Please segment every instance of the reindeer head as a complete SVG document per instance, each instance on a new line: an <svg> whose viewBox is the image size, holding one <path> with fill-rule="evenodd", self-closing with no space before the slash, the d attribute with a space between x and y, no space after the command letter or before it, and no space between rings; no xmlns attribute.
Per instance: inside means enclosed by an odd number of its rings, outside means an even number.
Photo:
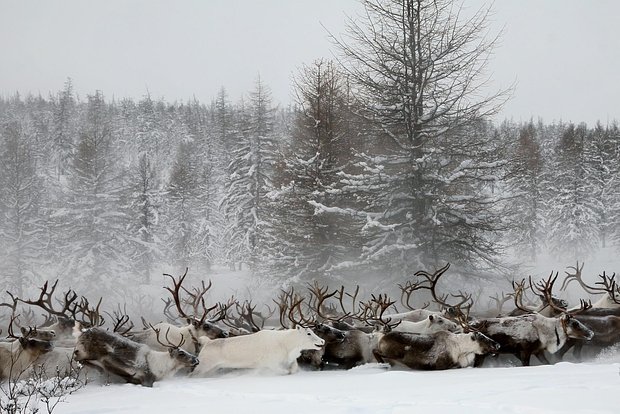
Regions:
<svg viewBox="0 0 620 414"><path fill-rule="evenodd" d="M190 353L179 347L170 347L168 350L170 357L180 363L184 367L189 368L193 370L199 363L199 359L194 355Z"/></svg>
<svg viewBox="0 0 620 414"><path fill-rule="evenodd" d="M482 355L490 353L496 353L500 348L500 344L483 334L479 332L472 332L466 335L469 335L472 341L477 342L480 348L479 352L475 352Z"/></svg>
<svg viewBox="0 0 620 414"><path fill-rule="evenodd" d="M438 315L429 315L428 318L429 325L432 326L438 330L445 330L456 333L463 331L456 323L442 316Z"/></svg>
<svg viewBox="0 0 620 414"><path fill-rule="evenodd" d="M160 330L156 328L151 326L151 328L155 331L157 340L162 346L166 347L171 358L178 362L182 366L193 370L199 363L199 359L194 355L188 352L181 348L185 341L186 340L182 338L178 343L172 343L169 337L170 328L167 329L165 333L165 338L162 339L160 336Z"/></svg>
<svg viewBox="0 0 620 414"><path fill-rule="evenodd" d="M20 332L21 330L22 337L27 338L37 339L45 341L51 341L56 338L56 334L54 330L46 329L41 329L34 327L24 328L26 327L20 327Z"/></svg>
<svg viewBox="0 0 620 414"><path fill-rule="evenodd" d="M313 331L317 334L316 335L325 340L326 343L338 343L343 341L346 337L346 333L341 330L324 324L318 323L313 327Z"/></svg>
<svg viewBox="0 0 620 414"><path fill-rule="evenodd" d="M49 352L53 349L53 344L49 341L30 338L24 337L20 337L18 340L23 350L27 352L31 353L35 355L40 355Z"/></svg>
<svg viewBox="0 0 620 414"><path fill-rule="evenodd" d="M303 345L303 349L322 349L325 345L325 340L316 335L311 328L302 327L298 325L295 329L300 336L305 339L302 340Z"/></svg>
<svg viewBox="0 0 620 414"><path fill-rule="evenodd" d="M566 335L571 338L588 340L593 339L594 333L591 329L570 314L566 313L560 316L561 325Z"/></svg>
<svg viewBox="0 0 620 414"><path fill-rule="evenodd" d="M209 321L202 321L196 318L188 318L188 323L191 324L194 330L194 337L208 336L210 339L225 338L229 337L229 333L215 324Z"/></svg>

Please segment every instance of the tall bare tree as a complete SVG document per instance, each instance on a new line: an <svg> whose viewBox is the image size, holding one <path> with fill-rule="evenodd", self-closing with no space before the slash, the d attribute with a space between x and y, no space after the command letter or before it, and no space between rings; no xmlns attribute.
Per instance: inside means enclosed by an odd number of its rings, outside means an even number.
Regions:
<svg viewBox="0 0 620 414"><path fill-rule="evenodd" d="M335 40L341 51L343 63L353 84L354 93L364 107L359 113L375 127L371 140L365 147L374 149L373 155L361 154L359 166L361 174L349 177L348 189L364 195L367 205L356 214L364 218L367 241L363 263L391 270L393 274L406 274L422 265L434 264L450 260L472 264L476 262L496 265L497 246L489 236L503 227L495 207L498 199L492 192L492 184L498 177L499 161L484 118L498 111L507 95L506 91L488 92L485 70L497 38L490 35L487 27L489 8L468 14L453 0L363 0L366 14L359 19L350 20L346 36Z"/></svg>

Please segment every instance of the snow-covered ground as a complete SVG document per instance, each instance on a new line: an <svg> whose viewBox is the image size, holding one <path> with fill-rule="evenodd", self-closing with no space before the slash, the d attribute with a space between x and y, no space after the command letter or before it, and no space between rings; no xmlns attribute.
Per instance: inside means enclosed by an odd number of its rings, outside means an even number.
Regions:
<svg viewBox="0 0 620 414"><path fill-rule="evenodd" d="M588 363L560 363L550 366L473 368L431 372L392 370L373 364L344 371L303 372L287 376L269 376L246 372L228 374L218 377L202 379L177 378L157 383L152 389L134 385L112 385L104 386L91 384L68 397L67 402L60 404L54 412L61 414L210 413L284 413L288 414L319 413L423 413L442 414L468 413L485 414L512 413L535 414L541 413L586 414L601 413L620 414L620 355L616 354Z"/></svg>

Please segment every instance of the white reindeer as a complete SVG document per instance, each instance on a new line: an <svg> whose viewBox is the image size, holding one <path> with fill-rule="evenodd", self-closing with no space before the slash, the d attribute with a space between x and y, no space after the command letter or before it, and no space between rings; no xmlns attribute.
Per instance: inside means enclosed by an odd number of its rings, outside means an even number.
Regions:
<svg viewBox="0 0 620 414"><path fill-rule="evenodd" d="M431 314L424 320L417 322L413 322L405 320L401 320L400 323L391 331L418 334L430 334L441 331L448 331L456 333L461 332L460 326L444 317L436 314Z"/></svg>
<svg viewBox="0 0 620 414"><path fill-rule="evenodd" d="M21 337L12 342L4 342L0 343L0 382L9 379L18 379L27 373L33 362L41 355L52 350L53 346L51 342L35 339Z"/></svg>
<svg viewBox="0 0 620 414"><path fill-rule="evenodd" d="M294 329L276 330L264 330L248 335L212 340L206 337L199 338L202 348L198 356L200 363L193 373L193 376L207 376L219 368L248 369L265 369L276 373L289 374L295 373L299 369L297 359L300 355L302 350L313 349L320 349L325 345L325 341L317 336L311 329L298 326Z"/></svg>

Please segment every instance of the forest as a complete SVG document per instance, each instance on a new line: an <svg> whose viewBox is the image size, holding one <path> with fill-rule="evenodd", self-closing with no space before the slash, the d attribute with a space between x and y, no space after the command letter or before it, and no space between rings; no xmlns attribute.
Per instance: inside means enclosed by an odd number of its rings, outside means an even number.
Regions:
<svg viewBox="0 0 620 414"><path fill-rule="evenodd" d="M497 39L481 36L480 25L470 24L448 31L455 23L445 10L417 10L416 23L400 38L402 15L378 6L368 14L385 26L352 26L348 39L335 41L343 57L337 61L320 58L299 68L290 86L295 101L285 106L273 104L269 87L257 76L254 88L238 101L231 101L224 86L211 102L171 102L145 94L141 99L110 97L98 90L78 97L71 79L49 96L16 94L0 98L0 236L0 278L6 289L20 296L46 280L61 279L85 294L101 291L122 292L133 286L160 285L162 272L181 274L185 268L204 279L218 269L249 272L254 279L285 286L308 282L392 285L421 269L439 268L448 262L463 278L512 280L543 254L571 263L585 260L601 249L620 250L620 131L616 122L592 125L537 120L496 122L492 116L509 95L505 90L483 95L481 73ZM450 32L456 47L433 40ZM483 23L487 17L483 12L469 21Z"/></svg>
<svg viewBox="0 0 620 414"><path fill-rule="evenodd" d="M15 96L0 101L2 182L0 229L2 236L2 279L7 288L17 293L48 278L67 277L86 290L93 280L109 286L147 284L160 269L199 269L207 274L214 265L247 270L282 283L292 279L332 281L372 273L397 280L425 267L449 261L471 271L483 269L487 278L510 267L506 255L517 252L523 260L535 261L539 251L548 250L571 262L603 247L619 246L620 188L616 181L619 173L620 130L617 125L546 124L542 121L521 124L505 121L497 126L481 120L444 136L424 154L423 193L406 192L410 172L401 168L401 157L382 134L356 116L331 62L319 61L305 69L299 104L282 109L271 106L268 87L259 81L247 100L232 105L223 89L213 102L168 103L145 96L142 100L107 101L99 90L81 100L73 94L70 79L56 96ZM424 213L417 218L406 206L414 197L424 204ZM323 77L317 85L312 74Z"/></svg>

